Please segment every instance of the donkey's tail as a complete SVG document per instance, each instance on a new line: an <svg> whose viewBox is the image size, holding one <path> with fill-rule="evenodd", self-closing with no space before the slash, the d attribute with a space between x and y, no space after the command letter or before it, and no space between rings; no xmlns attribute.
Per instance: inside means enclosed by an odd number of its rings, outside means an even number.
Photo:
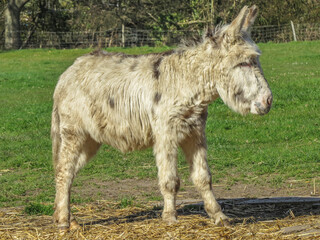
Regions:
<svg viewBox="0 0 320 240"><path fill-rule="evenodd" d="M54 168L55 169L59 159L59 154L61 142L60 129L60 119L57 106L54 104L52 113L51 130L52 148L52 156L53 160Z"/></svg>

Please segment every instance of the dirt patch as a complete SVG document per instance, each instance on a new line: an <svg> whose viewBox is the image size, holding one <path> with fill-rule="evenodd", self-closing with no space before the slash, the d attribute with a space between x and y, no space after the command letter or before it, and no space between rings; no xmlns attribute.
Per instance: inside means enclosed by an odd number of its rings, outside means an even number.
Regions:
<svg viewBox="0 0 320 240"><path fill-rule="evenodd" d="M161 193L160 193L157 180L151 179L144 180L138 179L130 179L115 181L102 181L97 179L90 181L84 181L81 186L75 186L72 188L73 194L86 199L90 198L96 200L100 200L117 201L125 197L130 197L135 200L142 201L158 201L162 199ZM239 183L230 186L228 183L213 185L214 193L217 199L240 198L256 198L279 197L306 196L312 196L313 188L311 184L304 181L290 181L286 184L284 184L280 187L273 187L260 185ZM200 196L194 186L188 182L182 182L180 190L177 197L178 200L189 199L200 199Z"/></svg>

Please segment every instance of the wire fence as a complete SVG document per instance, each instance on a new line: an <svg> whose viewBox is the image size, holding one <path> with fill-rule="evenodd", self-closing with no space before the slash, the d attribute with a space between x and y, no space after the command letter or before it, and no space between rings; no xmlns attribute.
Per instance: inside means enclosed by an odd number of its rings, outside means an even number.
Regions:
<svg viewBox="0 0 320 240"><path fill-rule="evenodd" d="M71 32L21 31L22 48L82 48L95 47L99 46L103 48L110 47L116 47L120 46L124 47L139 46L155 46L164 45L171 46L178 45L183 40L187 40L191 38L198 38L202 35L202 31L163 31L141 30L122 27L122 28L105 31ZM276 43L294 41L294 40L305 41L320 40L320 24L315 23L313 24L291 24L276 26L258 26L253 28L252 33L252 37L255 42L274 42ZM0 40L0 48L4 49L4 33L2 33Z"/></svg>

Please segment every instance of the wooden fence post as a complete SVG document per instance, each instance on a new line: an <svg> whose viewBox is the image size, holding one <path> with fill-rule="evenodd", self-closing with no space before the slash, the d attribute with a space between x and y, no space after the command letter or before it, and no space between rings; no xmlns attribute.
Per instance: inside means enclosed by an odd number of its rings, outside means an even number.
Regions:
<svg viewBox="0 0 320 240"><path fill-rule="evenodd" d="M297 41L296 34L293 22L291 21L290 20L292 29L294 41Z"/></svg>
<svg viewBox="0 0 320 240"><path fill-rule="evenodd" d="M122 26L122 47L125 47L125 28L123 23Z"/></svg>

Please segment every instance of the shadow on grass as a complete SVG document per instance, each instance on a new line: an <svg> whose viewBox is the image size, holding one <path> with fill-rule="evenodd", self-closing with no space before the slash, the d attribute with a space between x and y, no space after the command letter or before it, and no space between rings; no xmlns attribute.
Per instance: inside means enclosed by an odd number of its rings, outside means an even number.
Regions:
<svg viewBox="0 0 320 240"><path fill-rule="evenodd" d="M307 216L310 215L320 215L320 198L316 197L281 197L277 198L249 199L246 198L228 199L223 199L218 201L222 207L223 211L228 217L232 218L232 223L234 224L246 222L246 223L263 221L272 221L289 217ZM133 222L141 222L146 220L157 219L161 217L162 205L149 210L140 211L133 214L97 220L82 224L85 226L100 224L105 225L126 223ZM177 210L178 212L178 216L194 215L209 216L205 213L203 202L191 201L181 201Z"/></svg>

